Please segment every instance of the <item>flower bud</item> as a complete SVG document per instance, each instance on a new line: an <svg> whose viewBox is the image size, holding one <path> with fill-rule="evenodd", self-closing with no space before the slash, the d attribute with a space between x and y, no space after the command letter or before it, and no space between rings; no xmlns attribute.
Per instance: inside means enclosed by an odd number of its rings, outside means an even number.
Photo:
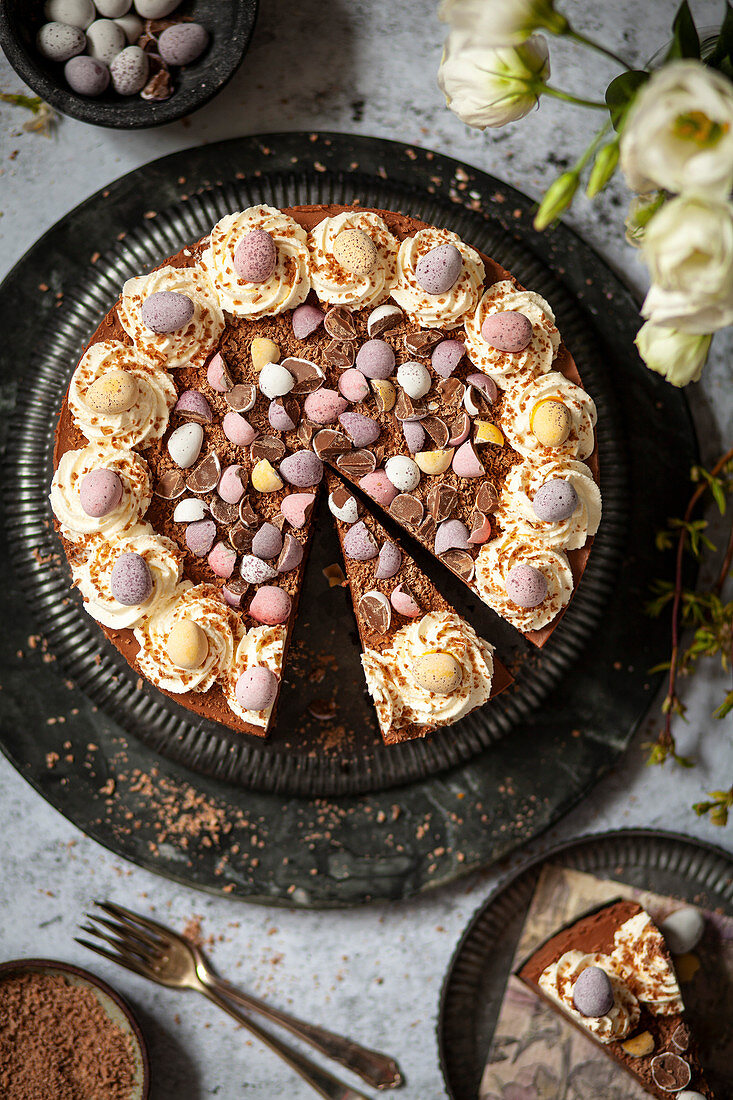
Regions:
<svg viewBox="0 0 733 1100"><path fill-rule="evenodd" d="M534 228L539 231L543 230L559 217L562 212L571 205L580 182L579 173L574 170L565 172L552 183L545 194L540 204L534 219Z"/></svg>
<svg viewBox="0 0 733 1100"><path fill-rule="evenodd" d="M590 173L586 188L586 195L592 199L609 183L616 169L619 159L619 143L617 139L605 145L599 150Z"/></svg>

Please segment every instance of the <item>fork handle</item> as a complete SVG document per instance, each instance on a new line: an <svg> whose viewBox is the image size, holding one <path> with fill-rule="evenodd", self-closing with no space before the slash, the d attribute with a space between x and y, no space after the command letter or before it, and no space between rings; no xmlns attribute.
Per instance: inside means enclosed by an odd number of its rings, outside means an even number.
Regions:
<svg viewBox="0 0 733 1100"><path fill-rule="evenodd" d="M325 1100L370 1100L364 1094L352 1088L284 1042L272 1035L232 1006L214 989L203 983L199 988L200 992L244 1027L268 1048L277 1055Z"/></svg>
<svg viewBox="0 0 733 1100"><path fill-rule="evenodd" d="M315 1025L308 1024L241 991L225 980L207 971L203 983L230 999L280 1025L330 1059L339 1063L362 1078L366 1083L378 1089L395 1088L403 1084L404 1080L397 1062L389 1056L362 1046L351 1040Z"/></svg>

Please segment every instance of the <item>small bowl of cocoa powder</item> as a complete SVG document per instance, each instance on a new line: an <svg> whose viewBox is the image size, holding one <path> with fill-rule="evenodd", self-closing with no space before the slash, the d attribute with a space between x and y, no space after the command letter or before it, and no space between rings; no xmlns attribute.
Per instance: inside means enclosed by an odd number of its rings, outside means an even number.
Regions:
<svg viewBox="0 0 733 1100"><path fill-rule="evenodd" d="M5 1100L136 1100L147 1100L150 1092L149 1062L144 1038L128 1006L114 990L90 972L65 963L43 959L24 959L0 964L0 1096Z"/></svg>

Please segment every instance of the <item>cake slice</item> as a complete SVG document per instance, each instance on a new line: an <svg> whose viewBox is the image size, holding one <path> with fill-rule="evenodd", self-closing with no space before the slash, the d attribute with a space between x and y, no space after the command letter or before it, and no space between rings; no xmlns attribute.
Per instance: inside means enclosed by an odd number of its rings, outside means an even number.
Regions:
<svg viewBox="0 0 733 1100"><path fill-rule="evenodd" d="M374 700L383 741L392 744L424 736L438 727L453 724L507 687L512 679L506 668L494 658L492 645L477 636L472 627L458 614L411 557L393 542L374 516L362 508L346 486L329 470L326 474L329 509L335 517L362 646L362 662L370 696Z"/></svg>
<svg viewBox="0 0 733 1100"><path fill-rule="evenodd" d="M573 922L547 940L520 968L517 975L583 1031L602 1045L607 1054L633 1075L648 1094L661 1100L679 1094L688 1100L713 1099L714 1095L704 1077L667 943L647 912L632 900L613 901Z"/></svg>

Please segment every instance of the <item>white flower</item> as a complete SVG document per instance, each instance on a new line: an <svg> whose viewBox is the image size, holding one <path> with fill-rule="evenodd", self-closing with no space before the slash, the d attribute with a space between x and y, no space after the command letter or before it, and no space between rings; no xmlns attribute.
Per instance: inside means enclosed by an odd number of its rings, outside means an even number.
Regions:
<svg viewBox="0 0 733 1100"><path fill-rule="evenodd" d="M631 108L621 136L621 165L631 189L643 193L659 188L676 193L691 192L727 198L733 186L733 83L718 72L695 60L673 61L653 74L639 92Z"/></svg>
<svg viewBox="0 0 733 1100"><path fill-rule="evenodd" d="M642 358L649 368L665 377L671 384L680 387L699 379L708 354L712 336L685 333L647 321L638 332L635 342Z"/></svg>
<svg viewBox="0 0 733 1100"><path fill-rule="evenodd" d="M683 195L669 201L653 217L647 226L642 246L643 256L650 269L652 284L642 308L642 314L656 323L689 333L708 334L733 322L733 203Z"/></svg>
<svg viewBox="0 0 733 1100"><path fill-rule="evenodd" d="M537 29L545 29L555 34L564 34L568 26L566 18L554 11L554 0L443 0L439 9L439 18L457 30L463 30L480 36L486 46L520 45Z"/></svg>
<svg viewBox="0 0 733 1100"><path fill-rule="evenodd" d="M486 45L470 32L452 30L446 41L438 75L438 83L451 110L468 125L478 128L498 127L522 118L536 105L550 71L547 43L541 36L533 36L518 47L494 48Z"/></svg>

